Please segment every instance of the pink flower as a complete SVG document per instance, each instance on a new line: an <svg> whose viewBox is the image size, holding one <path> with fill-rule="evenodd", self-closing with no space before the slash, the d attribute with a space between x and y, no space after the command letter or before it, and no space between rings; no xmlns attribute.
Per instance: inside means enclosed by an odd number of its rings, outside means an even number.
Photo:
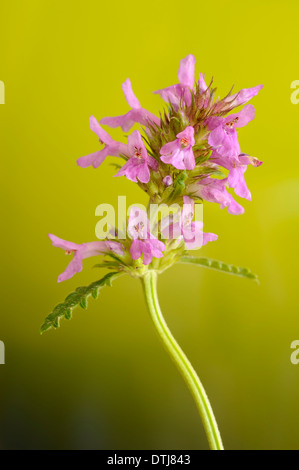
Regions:
<svg viewBox="0 0 299 470"><path fill-rule="evenodd" d="M189 196L184 196L183 199L184 204L183 206L180 223L181 225L181 229L187 249L195 249L205 245L210 241L214 241L218 239L218 235L211 233L202 233L203 223L200 221L196 221L192 222L194 215L194 200L188 197Z"/></svg>
<svg viewBox="0 0 299 470"><path fill-rule="evenodd" d="M199 180L188 188L191 193L209 202L219 203L221 208L227 207L229 213L235 215L244 214L244 208L234 200L232 196L228 193L225 186L228 183L227 178L221 180L215 179L208 177L206 177Z"/></svg>
<svg viewBox="0 0 299 470"><path fill-rule="evenodd" d="M185 101L189 107L191 103L191 96L190 89L194 89L194 82L195 64L196 60L194 56L190 54L180 61L179 71L178 72L179 84L174 85L166 88L158 90L153 93L159 94L164 101L171 102L174 106L179 106L181 101Z"/></svg>
<svg viewBox="0 0 299 470"><path fill-rule="evenodd" d="M137 207L133 207L130 213L128 225L128 232L133 240L130 249L130 253L133 260L137 260L143 255L143 264L147 265L151 263L153 258L163 258L163 252L166 248L164 243L160 241L150 233L150 224L146 212Z"/></svg>
<svg viewBox="0 0 299 470"><path fill-rule="evenodd" d="M187 249L192 250L200 248L208 243L208 242L218 240L218 235L211 233L203 233L202 231L203 225L202 221L193 221L195 211L194 210L194 200L187 196L183 196L183 203L184 201L182 212L181 212L179 221L169 225L168 227L166 226L163 230L163 236L166 238L183 238Z"/></svg>
<svg viewBox="0 0 299 470"><path fill-rule="evenodd" d="M211 156L211 161L229 170L229 174L227 180L229 187L234 188L235 193L240 197L245 198L251 201L251 194L247 186L245 181L244 174L247 168L247 165L251 164L256 167L261 165L263 163L255 158L242 154L232 157L224 157L218 154L218 153L215 149Z"/></svg>
<svg viewBox="0 0 299 470"><path fill-rule="evenodd" d="M246 103L255 96L256 96L263 87L263 85L259 85L254 87L240 90L239 92L224 99L222 102L229 103L233 105L233 107L235 107L240 106Z"/></svg>
<svg viewBox="0 0 299 470"><path fill-rule="evenodd" d="M63 273L59 275L58 282L66 280L72 277L76 273L81 272L82 268L82 260L86 258L98 255L102 255L110 251L111 251L117 254L124 254L121 246L118 242L108 241L100 241L92 242L81 244L76 244L72 242L66 241L54 235L49 234L49 238L51 239L53 246L58 247L63 249L67 255L74 254L73 258Z"/></svg>
<svg viewBox="0 0 299 470"><path fill-rule="evenodd" d="M81 167L85 168L92 165L95 168L99 167L108 155L113 156L119 156L127 153L127 146L124 144L113 140L106 131L104 131L97 121L94 116L90 116L90 127L92 131L96 133L100 140L100 142L104 143L105 145L104 149L88 155L81 157L77 160L77 164Z"/></svg>
<svg viewBox="0 0 299 470"><path fill-rule="evenodd" d="M130 79L128 79L122 84L122 88L126 99L129 105L132 109L124 115L115 117L106 117L101 119L100 123L108 126L112 128L121 127L124 132L128 132L135 123L138 123L146 127L151 123L154 123L159 126L161 121L154 115L148 111L142 108L132 89Z"/></svg>
<svg viewBox="0 0 299 470"><path fill-rule="evenodd" d="M251 105L246 105L239 113L233 114L224 118L218 117L212 117L208 119L208 128L211 132L208 139L209 145L217 149L218 153L223 156L237 156L241 153L236 128L242 127L248 124L253 119L255 114L254 107Z"/></svg>
<svg viewBox="0 0 299 470"><path fill-rule="evenodd" d="M245 104L251 99L258 94L258 93L263 87L263 85L258 85L258 86L251 88L241 90L233 95L228 96L225 98L215 103L214 108L214 113L226 113L237 107Z"/></svg>
<svg viewBox="0 0 299 470"><path fill-rule="evenodd" d="M192 126L188 126L185 130L178 134L176 140L165 144L160 151L161 159L164 163L173 165L173 166L178 169L185 170L183 169L191 170L195 168L195 160L192 148L195 142L194 137L194 130Z"/></svg>
<svg viewBox="0 0 299 470"><path fill-rule="evenodd" d="M258 167L262 165L263 163L264 162L260 161L255 157L242 153L238 156L238 158L239 162L244 165L248 165L250 164L254 167Z"/></svg>
<svg viewBox="0 0 299 470"><path fill-rule="evenodd" d="M130 158L118 172L115 176L121 176L125 175L128 179L134 182L137 182L137 179L143 183L148 183L150 179L150 167L154 170L158 170L158 163L153 157L149 156L146 149L140 133L137 129L132 134L128 136L128 152L131 156Z"/></svg>

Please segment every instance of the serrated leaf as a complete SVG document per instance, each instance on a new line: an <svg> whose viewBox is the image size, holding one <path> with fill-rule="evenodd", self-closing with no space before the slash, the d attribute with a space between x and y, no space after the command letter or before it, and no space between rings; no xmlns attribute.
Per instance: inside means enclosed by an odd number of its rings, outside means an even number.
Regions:
<svg viewBox="0 0 299 470"><path fill-rule="evenodd" d="M86 297L83 297L79 304L82 309L86 310L88 306L88 303Z"/></svg>
<svg viewBox="0 0 299 470"><path fill-rule="evenodd" d="M65 319L70 320L72 316L72 310L70 309L68 309L65 314Z"/></svg>
<svg viewBox="0 0 299 470"><path fill-rule="evenodd" d="M219 261L207 258L196 257L190 256L183 256L180 260L181 263L193 264L223 272L241 277L247 278L258 282L258 276L251 271L251 270L247 268L239 267L232 265Z"/></svg>
<svg viewBox="0 0 299 470"><path fill-rule="evenodd" d="M92 291L92 297L95 299L97 299L99 292L99 291L100 290L96 289Z"/></svg>
<svg viewBox="0 0 299 470"><path fill-rule="evenodd" d="M77 305L81 306L81 308L86 309L88 305L87 297L91 296L96 299L98 295L100 289L105 286L111 286L112 280L122 275L124 273L117 272L113 272L107 274L101 279L92 283L88 286L79 287L73 292L67 296L64 302L58 304L53 310L46 318L40 330L41 334L51 328L58 328L60 325L60 318L64 317L69 320L72 316L72 311Z"/></svg>

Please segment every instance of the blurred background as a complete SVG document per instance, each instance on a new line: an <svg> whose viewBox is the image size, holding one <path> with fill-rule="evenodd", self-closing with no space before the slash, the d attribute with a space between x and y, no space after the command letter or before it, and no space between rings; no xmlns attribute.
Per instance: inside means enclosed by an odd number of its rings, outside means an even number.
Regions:
<svg viewBox="0 0 299 470"><path fill-rule="evenodd" d="M102 202L117 205L117 195L127 195L128 204L148 201L140 189L125 178L114 178L113 158L108 159L99 170L77 168L76 158L99 149L97 138L89 129L89 115L94 114L98 118L123 114L129 110L120 85L129 76L142 106L157 114L163 103L152 91L177 83L177 72L180 59L191 53L197 57L196 76L203 71L208 81L213 77L220 95L224 96L234 83L236 90L264 83L264 90L250 102L256 107L256 119L238 133L242 150L265 162L259 169L249 168L245 177L253 197L252 203L242 199L246 211L243 216L232 216L214 204L204 205L205 230L219 234L219 240L202 249L198 254L249 267L260 276L260 284L192 266L177 265L159 277L159 291L161 306L171 329L201 377L212 403L226 449L299 449L299 366L291 363L291 341L299 339L297 243L299 229L298 142L299 105L291 104L291 83L299 78L298 1L258 1L168 2L101 2L86 0L82 4L57 1L20 0L1 3L0 52L0 79L5 83L6 103L0 107L1 191L1 301L0 338L6 346L6 364L0 367L0 449L207 449L207 442L195 405L182 379L160 343L145 307L140 281L127 277L116 280L112 288L103 289L97 301L90 300L88 310L76 309L70 322L62 321L60 329L40 336L39 329L46 315L77 286L90 283L103 273L92 269L95 259L85 260L83 272L61 285L55 282L68 261L61 250L52 248L48 233L79 243L95 240L95 207ZM121 129L115 129L111 134L117 141L124 138Z"/></svg>

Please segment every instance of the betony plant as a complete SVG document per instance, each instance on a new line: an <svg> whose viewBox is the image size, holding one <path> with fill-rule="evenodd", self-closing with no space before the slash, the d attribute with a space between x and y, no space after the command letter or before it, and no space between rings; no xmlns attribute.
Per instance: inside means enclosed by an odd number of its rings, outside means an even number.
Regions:
<svg viewBox="0 0 299 470"><path fill-rule="evenodd" d="M132 206L125 227L113 228L104 240L81 244L65 241L53 235L49 235L53 245L60 248L73 257L66 269L58 278L58 282L65 281L81 271L83 258L100 256L102 261L95 266L111 270L104 277L87 286L79 287L73 292L49 314L41 328L41 334L52 327L57 328L62 317L70 320L74 307L79 306L86 310L88 296L97 297L100 289L121 275L128 274L141 280L147 305L157 331L166 348L185 380L193 396L200 414L211 450L222 450L223 446L217 424L207 395L193 367L171 333L160 310L157 293L157 276L176 263L188 263L216 270L257 281L257 276L249 270L206 258L193 256L189 252L218 239L216 234L203 232L203 222L194 219L195 207L207 201L219 204L231 214L241 214L245 211L228 190L232 188L237 196L251 200L251 195L243 178L248 165L256 167L262 164L258 159L242 152L238 140L237 129L246 125L254 118L254 106L246 103L260 91L262 85L242 90L234 94L230 91L223 99L216 98L212 80L208 87L201 73L197 83L194 78L195 60L194 55L189 55L180 62L178 75L179 83L156 92L165 102L165 107L159 118L142 108L132 89L129 78L121 86L131 110L127 114L115 117L107 117L98 122L95 117L90 116L90 127L104 146L101 150L78 159L77 164L83 168L91 166L97 169L108 156L118 157L125 162L114 176L124 176L139 185L149 196L147 211ZM140 125L140 130L134 130L127 138L128 144L115 141L99 124L106 125L112 128L121 127L126 134L136 123ZM178 214L172 213L169 217L158 216L154 223L149 218L152 205L176 205L179 209ZM237 107L245 105L238 113L230 113Z"/></svg>

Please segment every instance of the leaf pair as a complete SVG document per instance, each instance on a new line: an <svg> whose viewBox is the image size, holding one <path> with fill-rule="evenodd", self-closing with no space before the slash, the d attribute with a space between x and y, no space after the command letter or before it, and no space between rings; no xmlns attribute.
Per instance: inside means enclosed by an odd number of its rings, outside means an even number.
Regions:
<svg viewBox="0 0 299 470"><path fill-rule="evenodd" d="M41 334L51 328L58 328L60 320L63 316L66 319L71 319L73 309L79 305L81 308L86 309L88 305L88 297L91 296L95 299L98 297L99 291L103 286L111 286L113 280L122 275L123 275L123 272L112 272L107 274L101 279L92 283L88 286L78 287L75 291L68 295L64 301L56 306L52 312L52 313L47 316L40 330ZM231 274L236 276L254 280L258 282L258 277L246 268L238 267L207 258L195 257L186 255L181 257L179 261L182 263L193 264L204 267Z"/></svg>

